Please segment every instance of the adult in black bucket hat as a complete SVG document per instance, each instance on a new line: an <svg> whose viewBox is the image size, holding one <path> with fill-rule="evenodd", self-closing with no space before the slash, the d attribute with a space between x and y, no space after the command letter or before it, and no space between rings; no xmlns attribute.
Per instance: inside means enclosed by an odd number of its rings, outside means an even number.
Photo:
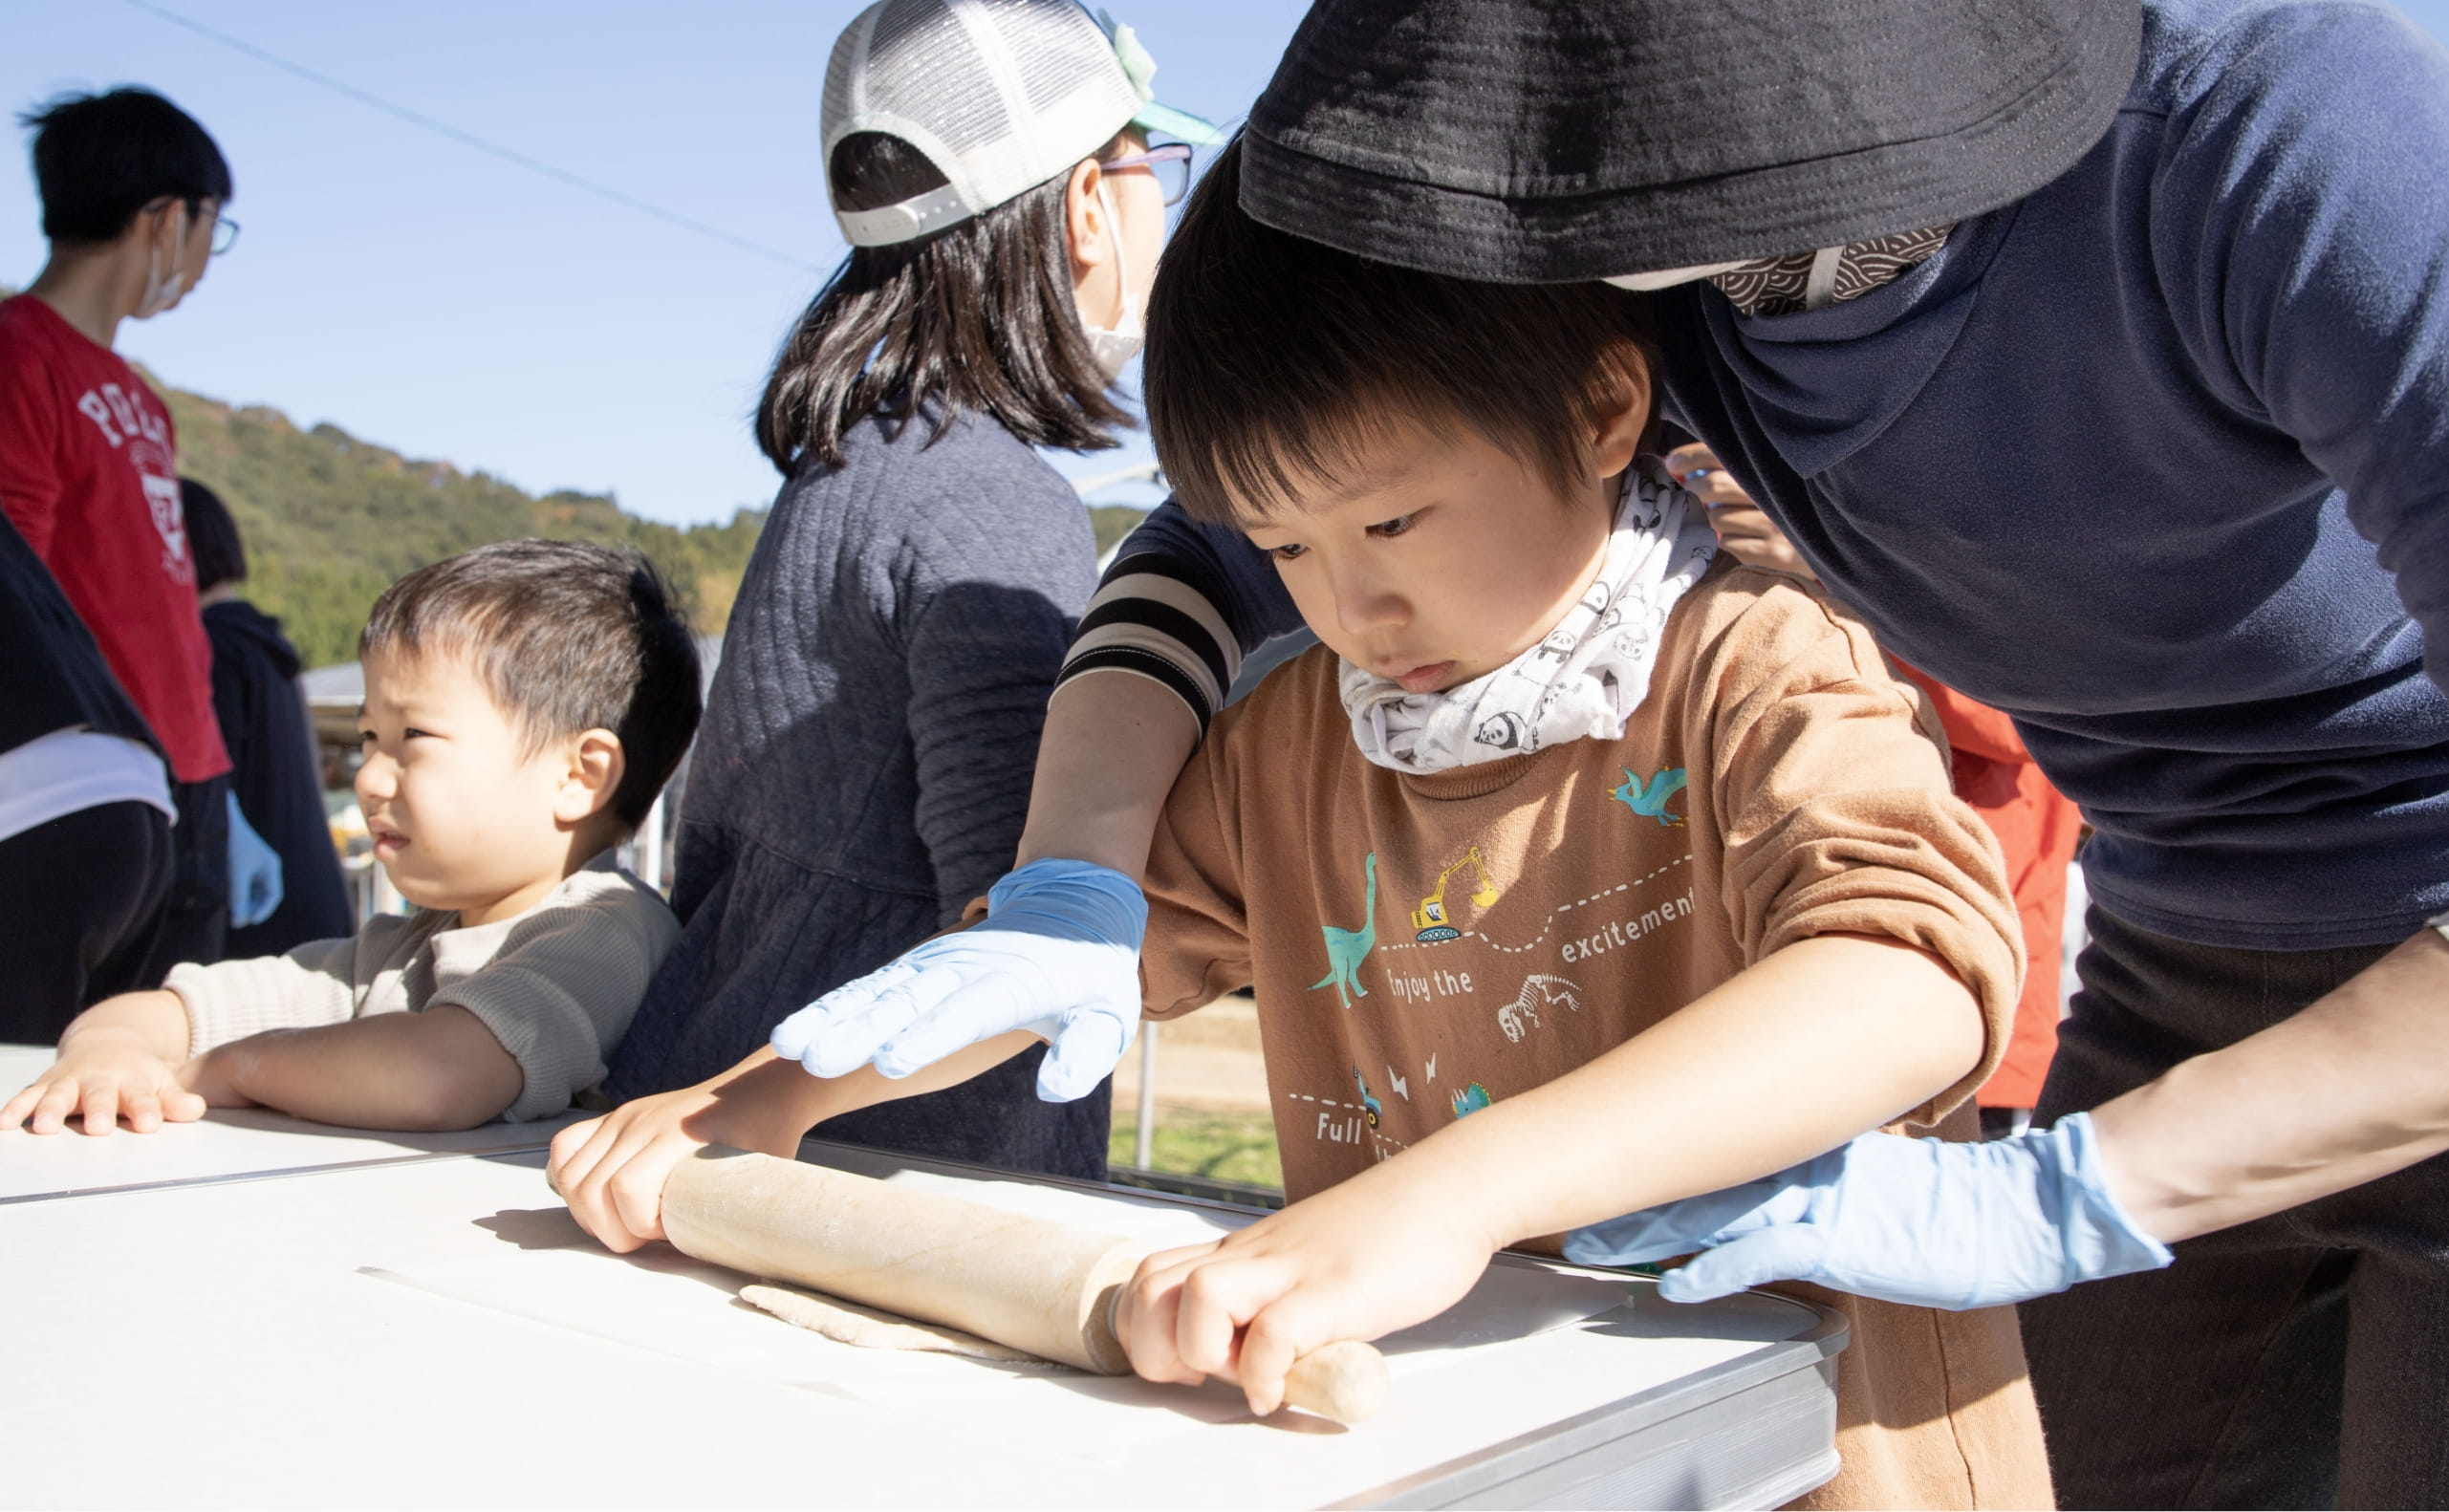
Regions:
<svg viewBox="0 0 2449 1512"><path fill-rule="evenodd" d="M2091 948L2041 1112L2057 1130L1979 1148L1875 1138L1738 1195L1635 1216L1578 1240L1588 1254L1680 1254L1722 1240L1716 1281L1811 1275L1901 1301L2002 1302L2148 1264L2170 1240L2186 1264L2081 1286L2026 1308L2026 1348L2069 1505L2449 1504L2449 941L2430 924L2449 911L2449 57L2386 8L2273 0L1322 0L1249 119L1241 204L1261 221L1377 259L1485 280L1608 279L1654 292L1667 415L1715 449L1819 575L1909 661L2017 718L2028 747L2090 819ZM1073 857L1130 872L1194 722L1246 648L1296 622L1261 559L1159 510L1099 594L1049 718L1025 855ZM976 1014L964 994L929 1011L937 1030ZM1048 1021L1076 1012L1058 990L1033 1007Z"/></svg>
<svg viewBox="0 0 2449 1512"><path fill-rule="evenodd" d="M1452 276L1506 282L1555 282L1736 263L1940 226L2016 201L2058 177L2098 141L2134 80L2139 27L2136 0L2077 0L2004 5L1969 0L1818 0L1746 7L1690 0L1361 0L1315 6L1298 32L1245 133L1242 205L1258 220L1361 254Z"/></svg>

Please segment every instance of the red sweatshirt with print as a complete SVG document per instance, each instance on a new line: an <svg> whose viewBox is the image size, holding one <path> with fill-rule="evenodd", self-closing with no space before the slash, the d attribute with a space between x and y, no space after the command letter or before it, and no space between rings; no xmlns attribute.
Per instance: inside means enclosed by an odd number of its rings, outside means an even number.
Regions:
<svg viewBox="0 0 2449 1512"><path fill-rule="evenodd" d="M24 294L0 302L0 508L50 569L98 641L109 665L161 741L178 782L199 782L230 769L211 702L209 644L202 625L184 524L171 420L161 400L119 356L87 338L40 299Z"/></svg>

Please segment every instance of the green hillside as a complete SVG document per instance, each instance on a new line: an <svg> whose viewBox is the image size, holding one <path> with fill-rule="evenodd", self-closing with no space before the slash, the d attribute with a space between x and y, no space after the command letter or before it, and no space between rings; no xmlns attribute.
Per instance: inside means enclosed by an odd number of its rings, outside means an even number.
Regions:
<svg viewBox="0 0 2449 1512"><path fill-rule="evenodd" d="M728 524L676 528L623 513L610 497L565 491L535 497L487 474L463 472L449 463L414 460L324 423L303 431L276 409L230 405L159 383L176 421L183 470L216 489L229 506L246 538L251 565L247 596L282 620L311 666L349 659L370 601L395 578L427 562L492 541L537 535L633 546L646 553L674 583L702 633L720 633L765 515L762 509L740 509ZM1091 508L1100 551L1120 538L1141 516L1135 508Z"/></svg>
<svg viewBox="0 0 2449 1512"><path fill-rule="evenodd" d="M762 522L763 511L742 510L727 524L680 529L624 514L610 498L569 491L537 498L483 472L464 473L450 464L409 459L326 423L302 431L278 410L236 407L158 383L177 422L182 470L213 487L228 505L247 541L250 571L247 596L280 618L311 666L350 659L368 606L389 582L419 566L491 541L536 535L632 546L645 552L670 579L704 632L720 632Z"/></svg>
<svg viewBox="0 0 2449 1512"><path fill-rule="evenodd" d="M493 541L535 535L632 545L644 551L674 583L703 634L722 632L765 514L762 509L741 509L728 524L676 528L626 515L610 497L561 490L539 499L485 473L465 474L449 463L414 461L326 423L302 432L284 414L266 406L237 407L169 386L146 372L177 421L182 470L213 487L228 505L246 538L249 558L249 598L280 618L311 666L351 659L365 613L384 586L418 566ZM1100 554L1119 541L1143 516L1125 507L1092 507L1089 511ZM0 283L0 299L19 292Z"/></svg>

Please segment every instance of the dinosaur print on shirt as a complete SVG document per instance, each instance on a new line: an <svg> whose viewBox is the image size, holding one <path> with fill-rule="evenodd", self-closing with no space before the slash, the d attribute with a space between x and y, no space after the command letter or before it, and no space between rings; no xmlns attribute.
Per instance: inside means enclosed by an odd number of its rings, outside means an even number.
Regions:
<svg viewBox="0 0 2449 1512"><path fill-rule="evenodd" d="M1357 930L1330 925L1320 926L1329 961L1329 973L1311 985L1311 991L1333 985L1345 1008L1352 1008L1354 999L1369 995L1358 980L1358 970L1376 943L1375 907L1377 892L1377 858L1374 850L1365 858L1366 893L1364 921Z"/></svg>

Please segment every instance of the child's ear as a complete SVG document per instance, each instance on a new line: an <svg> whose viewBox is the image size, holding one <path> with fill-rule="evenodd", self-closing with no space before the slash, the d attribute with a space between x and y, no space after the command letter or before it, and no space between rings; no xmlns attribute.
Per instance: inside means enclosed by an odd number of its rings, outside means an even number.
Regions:
<svg viewBox="0 0 2449 1512"><path fill-rule="evenodd" d="M1628 351L1613 363L1615 393L1607 407L1597 416L1593 440L1593 459L1599 478L1612 478L1631 466L1650 427L1653 394L1648 366L1636 351Z"/></svg>
<svg viewBox="0 0 2449 1512"><path fill-rule="evenodd" d="M609 729L594 728L581 733L570 745L567 768L554 801L554 817L563 827L574 827L608 808L625 771L625 754L618 737Z"/></svg>

